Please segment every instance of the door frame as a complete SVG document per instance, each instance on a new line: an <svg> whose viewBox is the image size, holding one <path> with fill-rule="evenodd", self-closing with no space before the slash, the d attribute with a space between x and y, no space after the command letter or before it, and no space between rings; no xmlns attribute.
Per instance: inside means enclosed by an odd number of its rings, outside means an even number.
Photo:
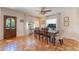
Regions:
<svg viewBox="0 0 79 59"><path fill-rule="evenodd" d="M15 18L15 38L17 35L17 17L16 16L4 15L3 18L3 26L4 24L3 31L4 29L3 34L4 32L3 36L4 34L3 38L5 39L5 18L7 17L11 17Z"/></svg>

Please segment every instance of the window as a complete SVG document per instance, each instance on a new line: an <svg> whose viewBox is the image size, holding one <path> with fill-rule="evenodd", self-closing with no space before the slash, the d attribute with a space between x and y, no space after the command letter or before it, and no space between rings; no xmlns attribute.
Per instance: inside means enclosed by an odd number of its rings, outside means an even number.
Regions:
<svg viewBox="0 0 79 59"><path fill-rule="evenodd" d="M9 29L10 27L10 18L7 18L6 21L6 28Z"/></svg>
<svg viewBox="0 0 79 59"><path fill-rule="evenodd" d="M14 18L11 18L11 27L12 29L15 28L15 22Z"/></svg>
<svg viewBox="0 0 79 59"><path fill-rule="evenodd" d="M56 27L57 19L50 19L46 20L46 27L50 28L54 30L56 29Z"/></svg>
<svg viewBox="0 0 79 59"><path fill-rule="evenodd" d="M6 29L11 29L9 28L14 29L15 29L15 19L10 17L6 19Z"/></svg>
<svg viewBox="0 0 79 59"><path fill-rule="evenodd" d="M47 26L49 24L56 24L56 19L49 19L47 20L46 21Z"/></svg>

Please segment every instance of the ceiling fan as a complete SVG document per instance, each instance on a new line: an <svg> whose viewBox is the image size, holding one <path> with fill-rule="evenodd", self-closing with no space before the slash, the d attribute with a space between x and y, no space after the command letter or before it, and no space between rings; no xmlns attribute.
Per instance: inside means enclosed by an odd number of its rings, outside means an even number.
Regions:
<svg viewBox="0 0 79 59"><path fill-rule="evenodd" d="M52 11L52 10L45 8L47 7L42 7L40 12L43 16L44 15L47 13Z"/></svg>

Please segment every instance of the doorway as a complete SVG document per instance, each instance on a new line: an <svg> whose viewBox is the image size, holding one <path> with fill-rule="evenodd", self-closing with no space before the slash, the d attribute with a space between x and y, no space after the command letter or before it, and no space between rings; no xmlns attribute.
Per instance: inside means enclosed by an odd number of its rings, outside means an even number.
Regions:
<svg viewBox="0 0 79 59"><path fill-rule="evenodd" d="M28 28L30 36L32 33L33 35L34 27L34 22L30 21L28 23Z"/></svg>
<svg viewBox="0 0 79 59"><path fill-rule="evenodd" d="M16 37L16 17L12 16L10 16L4 15L4 39L8 39L11 38Z"/></svg>

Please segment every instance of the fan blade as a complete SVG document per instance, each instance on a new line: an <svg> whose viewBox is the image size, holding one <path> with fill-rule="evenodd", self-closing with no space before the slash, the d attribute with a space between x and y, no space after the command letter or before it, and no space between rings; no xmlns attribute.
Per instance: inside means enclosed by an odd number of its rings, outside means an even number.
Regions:
<svg viewBox="0 0 79 59"><path fill-rule="evenodd" d="M43 7L42 6L41 11L44 11L45 9L45 7Z"/></svg>
<svg viewBox="0 0 79 59"><path fill-rule="evenodd" d="M41 10L41 14L43 14L43 15L47 12L51 12L53 10L48 10L44 9L47 7L42 7Z"/></svg>
<svg viewBox="0 0 79 59"><path fill-rule="evenodd" d="M46 13L43 11L41 11L41 14L44 15Z"/></svg>
<svg viewBox="0 0 79 59"><path fill-rule="evenodd" d="M42 7L41 9L41 13L44 11L45 7Z"/></svg>
<svg viewBox="0 0 79 59"><path fill-rule="evenodd" d="M43 12L51 12L53 10L46 10Z"/></svg>

